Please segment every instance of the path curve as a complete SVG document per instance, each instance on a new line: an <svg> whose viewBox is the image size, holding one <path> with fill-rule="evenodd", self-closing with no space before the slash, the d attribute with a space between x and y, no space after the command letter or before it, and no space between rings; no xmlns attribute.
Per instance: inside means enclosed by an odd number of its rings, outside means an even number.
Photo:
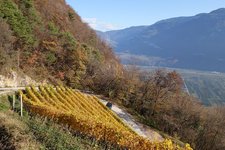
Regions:
<svg viewBox="0 0 225 150"><path fill-rule="evenodd" d="M131 127L131 128L141 136L142 136L150 140L151 141L163 141L164 139L160 134L153 130L149 127L140 123L139 123L136 121L135 120L132 116L133 115L131 115L120 108L117 105L113 104L112 109L112 111L116 113L123 121L125 123ZM102 100L100 101L105 105L108 103L106 102L108 101L100 99Z"/></svg>

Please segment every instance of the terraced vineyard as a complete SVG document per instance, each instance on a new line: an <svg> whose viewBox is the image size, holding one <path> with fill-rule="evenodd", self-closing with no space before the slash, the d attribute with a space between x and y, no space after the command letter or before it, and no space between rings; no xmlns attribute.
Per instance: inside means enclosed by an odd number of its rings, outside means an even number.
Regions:
<svg viewBox="0 0 225 150"><path fill-rule="evenodd" d="M164 149L168 150L177 149L183 149L190 150L190 147L187 143L184 149L174 144L170 140L166 140L163 142L152 142L140 136L136 133L129 127L120 120L114 113L101 103L97 97L90 95L84 94L78 91L75 91L69 88L65 87L40 86L38 89L31 87L27 87L25 91L18 91L23 98L24 104L31 113L55 119L62 124L68 125L75 131L88 136L96 138L97 140L106 141L112 144L116 144L122 148L147 150L154 149Z"/></svg>

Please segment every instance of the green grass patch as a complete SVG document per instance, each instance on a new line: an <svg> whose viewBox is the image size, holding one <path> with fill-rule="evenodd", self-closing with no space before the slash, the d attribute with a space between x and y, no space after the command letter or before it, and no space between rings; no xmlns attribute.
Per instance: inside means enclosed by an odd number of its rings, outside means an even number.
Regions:
<svg viewBox="0 0 225 150"><path fill-rule="evenodd" d="M4 104L0 103L0 111L4 111L8 110L8 107Z"/></svg>
<svg viewBox="0 0 225 150"><path fill-rule="evenodd" d="M23 120L28 126L30 130L34 135L37 141L41 143L44 147L44 149L49 149L66 150L70 150L89 149L101 149L97 144L97 143L93 141L89 141L75 136L71 133L67 127L63 127L57 124L50 120L39 117L33 117L27 116L23 118Z"/></svg>
<svg viewBox="0 0 225 150"><path fill-rule="evenodd" d="M10 104L8 100L8 97L6 96L0 96L0 111L6 111L10 109Z"/></svg>

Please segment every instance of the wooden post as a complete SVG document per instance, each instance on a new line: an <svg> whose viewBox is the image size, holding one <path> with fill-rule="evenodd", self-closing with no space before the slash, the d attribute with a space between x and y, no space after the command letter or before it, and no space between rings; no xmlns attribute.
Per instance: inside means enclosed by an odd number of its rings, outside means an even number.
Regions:
<svg viewBox="0 0 225 150"><path fill-rule="evenodd" d="M13 94L13 99L12 106L14 112L15 109L15 94Z"/></svg>
<svg viewBox="0 0 225 150"><path fill-rule="evenodd" d="M17 54L17 71L19 71L20 63L20 49L18 49Z"/></svg>
<svg viewBox="0 0 225 150"><path fill-rule="evenodd" d="M21 117L23 117L23 105L22 94L20 94L20 100L21 110L20 108L21 112Z"/></svg>

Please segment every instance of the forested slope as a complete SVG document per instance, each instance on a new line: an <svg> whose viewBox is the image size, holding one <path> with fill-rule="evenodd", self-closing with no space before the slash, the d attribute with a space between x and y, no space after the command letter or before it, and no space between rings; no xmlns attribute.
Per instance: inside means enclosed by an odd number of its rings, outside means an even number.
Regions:
<svg viewBox="0 0 225 150"><path fill-rule="evenodd" d="M1 73L5 73L10 68L25 73L29 75L37 80L41 80L45 79L56 84L60 81L74 87L83 87L83 85L91 85L95 82L92 76L98 68L104 68L105 65L110 69L113 65L116 73L120 73L120 65L114 55L110 47L108 47L105 43L98 39L94 31L86 24L82 22L80 16L69 6L68 6L64 0L45 0L41 1L37 0L0 0L0 27L1 31L0 36L0 63ZM85 80L87 82L81 82Z"/></svg>

